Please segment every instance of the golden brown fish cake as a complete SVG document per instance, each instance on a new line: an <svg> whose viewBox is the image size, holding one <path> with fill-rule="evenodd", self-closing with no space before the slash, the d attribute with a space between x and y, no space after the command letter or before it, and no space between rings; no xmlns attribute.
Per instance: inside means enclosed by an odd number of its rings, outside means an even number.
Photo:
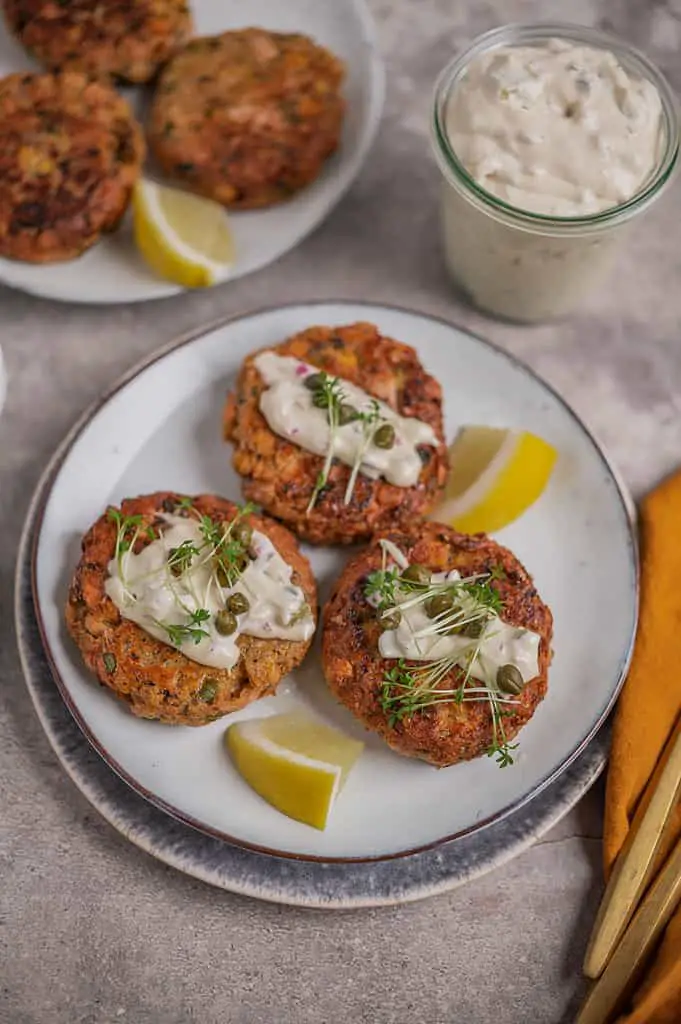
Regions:
<svg viewBox="0 0 681 1024"><path fill-rule="evenodd" d="M32 55L48 69L78 71L99 77L110 75L134 83L148 82L174 52L190 38L192 27L191 14L187 0L69 0L65 3L58 0L3 0L4 12L9 28Z"/></svg>
<svg viewBox="0 0 681 1024"><path fill-rule="evenodd" d="M66 625L88 668L95 674L99 682L127 704L134 715L171 724L202 725L234 711L259 698L273 693L281 679L303 661L312 641L266 640L245 635L239 635L240 659L232 669L209 667L192 661L180 651L152 637L136 623L122 617L105 590L109 562L114 556L118 528L105 512L89 530L82 541L82 555L71 583L66 610ZM250 514L244 520L271 540L281 556L293 569L292 582L302 588L316 621L317 614L316 584L308 562L301 553L294 537L281 525L265 517ZM193 514L180 506L181 496L172 492L161 492L122 501L120 510L124 516L141 515L143 526L160 526L159 513ZM192 498L194 512L211 517L215 523L233 520L239 508L234 503L209 494ZM139 540L139 549L149 541Z"/></svg>
<svg viewBox="0 0 681 1024"><path fill-rule="evenodd" d="M148 136L153 153L167 173L183 181L189 188L232 208L262 207L286 199L317 178L326 159L337 149L345 107L340 91L344 73L343 64L332 54L303 35L279 34L254 27L217 36L194 39L169 62L159 79L151 111Z"/></svg>
<svg viewBox="0 0 681 1024"><path fill-rule="evenodd" d="M385 673L397 665L396 660L381 658L378 647L380 629L375 608L368 603L365 592L368 575L382 566L382 552L377 539L350 561L339 578L323 614L322 660L325 677L332 692L367 728L379 734L395 752L443 767L486 754L493 742L492 714L489 702L442 702L394 721L380 703ZM540 635L538 676L526 683L502 726L509 742L530 719L547 691L547 677L551 657L552 615L537 593L531 577L512 553L483 534L464 535L436 522L426 522L384 535L402 550L411 563L423 564L433 572L459 570L462 577L480 573L494 573L493 585L503 602L502 620ZM460 684L464 673L458 668L438 682L441 689L452 689Z"/></svg>
<svg viewBox="0 0 681 1024"><path fill-rule="evenodd" d="M103 233L114 229L125 211L144 157L143 136L126 102L110 87L78 73L53 74L14 74L0 80L0 255L13 259L40 263L73 259L91 247Z"/></svg>
<svg viewBox="0 0 681 1024"><path fill-rule="evenodd" d="M255 365L256 351L244 361L234 390L228 397L224 414L224 434L234 444L233 465L242 478L244 494L308 541L319 544L357 543L400 522L409 522L419 518L433 506L445 483L448 458L443 438L442 397L439 383L424 370L413 348L382 335L373 324L360 323L339 327L313 326L271 349L283 356L291 356L357 385L405 416L417 418L432 427L438 439L438 447L418 446L423 466L417 485L403 488L359 473L350 503L343 502L351 470L339 461L331 468L328 479L312 511L306 511L324 459L274 434L260 411L259 398L266 385Z"/></svg>

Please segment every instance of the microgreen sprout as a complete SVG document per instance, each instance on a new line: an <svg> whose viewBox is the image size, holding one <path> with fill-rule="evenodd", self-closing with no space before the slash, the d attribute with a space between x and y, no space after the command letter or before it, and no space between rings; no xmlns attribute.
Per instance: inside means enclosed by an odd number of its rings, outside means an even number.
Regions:
<svg viewBox="0 0 681 1024"><path fill-rule="evenodd" d="M310 513L327 482L333 459L337 431L340 424L340 408L345 400L345 396L338 378L333 377L321 371L319 375L319 383L313 394L313 403L319 408L325 409L329 428L329 437L326 455L322 471L318 474L306 512Z"/></svg>
<svg viewBox="0 0 681 1024"><path fill-rule="evenodd" d="M200 626L210 619L210 612L203 607L191 612L189 622L185 624L171 624L156 620L156 624L166 632L172 644L179 648L186 642L190 640L197 644L205 637L211 635Z"/></svg>

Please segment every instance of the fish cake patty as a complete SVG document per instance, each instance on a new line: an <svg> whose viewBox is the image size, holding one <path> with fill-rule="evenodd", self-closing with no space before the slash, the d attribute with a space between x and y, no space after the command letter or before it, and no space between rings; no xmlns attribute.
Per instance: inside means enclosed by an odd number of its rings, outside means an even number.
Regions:
<svg viewBox="0 0 681 1024"><path fill-rule="evenodd" d="M262 207L285 200L318 177L324 162L337 148L344 114L344 102L340 92L344 71L342 63L332 54L303 35L282 34L251 28L193 40L169 62L159 79L151 111L148 136L153 153L167 173L183 181L189 188L232 208Z"/></svg>
<svg viewBox="0 0 681 1024"><path fill-rule="evenodd" d="M316 544L353 543L368 539L374 532L387 529L400 521L408 522L423 515L436 501L446 480L447 456L443 438L442 397L439 383L424 370L413 348L380 334L376 326L365 322L339 327L314 326L272 348L277 354L296 358L357 385L405 416L414 417L432 426L438 439L438 447L418 446L423 466L417 485L403 488L359 473L349 504L343 503L351 469L337 460L311 512L307 511L317 478L323 467L324 459L274 434L259 409L259 396L266 386L255 365L256 351L245 360L233 391L228 397L224 414L224 435L234 445L233 466L242 478L244 494L287 525L302 538Z"/></svg>
<svg viewBox="0 0 681 1024"><path fill-rule="evenodd" d="M141 626L123 617L105 590L109 562L114 556L118 528L106 512L90 529L82 540L82 554L71 583L66 608L66 625L86 664L101 684L124 701L135 716L171 724L203 725L274 692L281 679L303 661L312 641L266 640L245 635L237 637L241 657L232 669L209 667L193 661L182 652L148 634ZM244 520L271 540L281 556L293 569L292 582L302 588L315 620L317 613L316 585L308 562L300 552L294 537L281 524L251 513ZM192 514L190 510L179 507L182 496L170 491L124 500L119 509L124 516L141 515L143 526L162 527L161 513ZM192 498L193 510L202 515L209 515L214 522L231 521L238 512L238 505L217 496L202 495ZM148 540L141 539L135 549L140 550Z"/></svg>
<svg viewBox="0 0 681 1024"><path fill-rule="evenodd" d="M391 724L390 714L380 705L384 674L398 665L397 660L381 658L378 646L381 631L375 609L366 601L365 590L368 575L382 566L382 551L377 539L346 565L323 612L322 658L324 675L332 692L369 730L378 733L395 752L443 767L485 755L493 741L493 724L489 702L445 702L420 710ZM517 699L519 704L503 708L510 713L502 719L506 737L509 742L530 719L546 693L548 669L551 657L552 614L537 594L531 577L512 553L483 534L463 535L440 523L427 522L385 535L413 562L427 566L433 573L458 569L462 577L495 570L493 584L503 601L502 621L539 633L538 675L526 683ZM451 689L461 684L463 673L458 667L439 682L441 689Z"/></svg>
<svg viewBox="0 0 681 1024"><path fill-rule="evenodd" d="M126 102L108 85L91 80L79 73L56 74L14 74L0 80L0 255L12 259L40 263L73 259L91 247L103 233L114 229L125 211L145 154L142 134Z"/></svg>
<svg viewBox="0 0 681 1024"><path fill-rule="evenodd" d="M98 77L110 75L132 83L148 82L158 69L191 36L192 22L188 1L182 0L69 0L65 3L54 0L4 0L4 12L9 28L24 46L38 61L51 70L76 70Z"/></svg>

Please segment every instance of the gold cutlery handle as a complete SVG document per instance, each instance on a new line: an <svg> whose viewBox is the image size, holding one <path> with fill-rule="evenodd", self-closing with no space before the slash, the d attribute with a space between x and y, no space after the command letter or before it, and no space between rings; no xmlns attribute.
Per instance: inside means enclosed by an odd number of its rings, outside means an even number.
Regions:
<svg viewBox="0 0 681 1024"><path fill-rule="evenodd" d="M669 752L647 808L638 825L634 822L630 835L617 860L600 906L586 953L583 970L588 977L595 978L601 974L618 942L625 930L652 875L664 828L681 790L681 724L672 736Z"/></svg>
<svg viewBox="0 0 681 1024"><path fill-rule="evenodd" d="M599 979L595 982L587 996L575 1024L606 1024L613 1012L619 1009L637 981L654 944L681 900L681 841L679 839L672 854L633 919Z"/></svg>

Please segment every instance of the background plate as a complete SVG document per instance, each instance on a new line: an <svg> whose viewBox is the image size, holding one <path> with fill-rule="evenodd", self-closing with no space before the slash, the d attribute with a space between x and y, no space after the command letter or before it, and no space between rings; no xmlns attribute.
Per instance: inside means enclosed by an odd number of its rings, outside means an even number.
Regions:
<svg viewBox="0 0 681 1024"><path fill-rule="evenodd" d="M283 31L302 31L333 50L346 64L347 77L344 91L348 106L340 149L327 163L320 177L291 201L267 210L236 213L231 216L237 254L232 280L267 266L301 241L328 215L358 174L377 129L383 105L384 70L376 49L373 22L363 0L247 0L191 0L197 34L211 34L252 25ZM176 294L183 289L156 278L139 257L134 246L129 219L119 229L76 261L42 267L0 259L0 282L50 299L85 303L115 303L147 300ZM0 16L0 76L22 70L41 70L8 33ZM144 90L127 89L123 92L140 112L146 95Z"/></svg>
<svg viewBox="0 0 681 1024"><path fill-rule="evenodd" d="M510 356L442 321L385 307L350 303L288 306L235 320L157 357L120 387L88 418L68 450L47 498L36 551L35 590L38 612L59 685L79 724L109 763L143 795L183 820L231 841L282 854L326 859L391 857L483 827L518 808L564 770L594 734L613 703L627 665L636 622L637 582L635 543L622 493L601 451L581 423L552 390ZM561 455L543 499L501 536L527 566L555 616L554 658L548 695L523 733L515 767L502 771L487 757L443 770L395 756L377 737L369 736L365 753L352 774L324 834L283 817L258 798L237 775L223 751L224 720L199 729L174 729L137 719L91 680L61 625L67 582L78 556L79 537L107 504L122 497L166 487L188 492L215 491L236 498L240 485L229 467L229 450L220 440L220 414L225 392L246 352L275 342L313 323L337 324L360 319L372 320L386 333L416 346L427 368L443 382L448 436L463 422L527 427L550 440ZM322 681L318 662L312 654L283 691L238 713L243 718L274 712L302 702L353 734L366 738L364 730L335 702ZM347 555L327 548L310 553L323 598Z"/></svg>
<svg viewBox="0 0 681 1024"><path fill-rule="evenodd" d="M561 819L593 784L605 766L610 732L603 728L569 769L522 809L482 831L419 854L380 862L335 864L277 858L234 847L180 823L149 804L116 776L88 743L58 693L40 641L31 594L31 553L35 524L53 472L61 455L57 453L35 493L22 536L17 565L15 612L19 650L27 686L41 724L62 766L85 797L112 826L138 847L172 867L219 888L247 896L283 904L325 909L344 909L397 904L426 898L453 888L486 873L521 853Z"/></svg>

